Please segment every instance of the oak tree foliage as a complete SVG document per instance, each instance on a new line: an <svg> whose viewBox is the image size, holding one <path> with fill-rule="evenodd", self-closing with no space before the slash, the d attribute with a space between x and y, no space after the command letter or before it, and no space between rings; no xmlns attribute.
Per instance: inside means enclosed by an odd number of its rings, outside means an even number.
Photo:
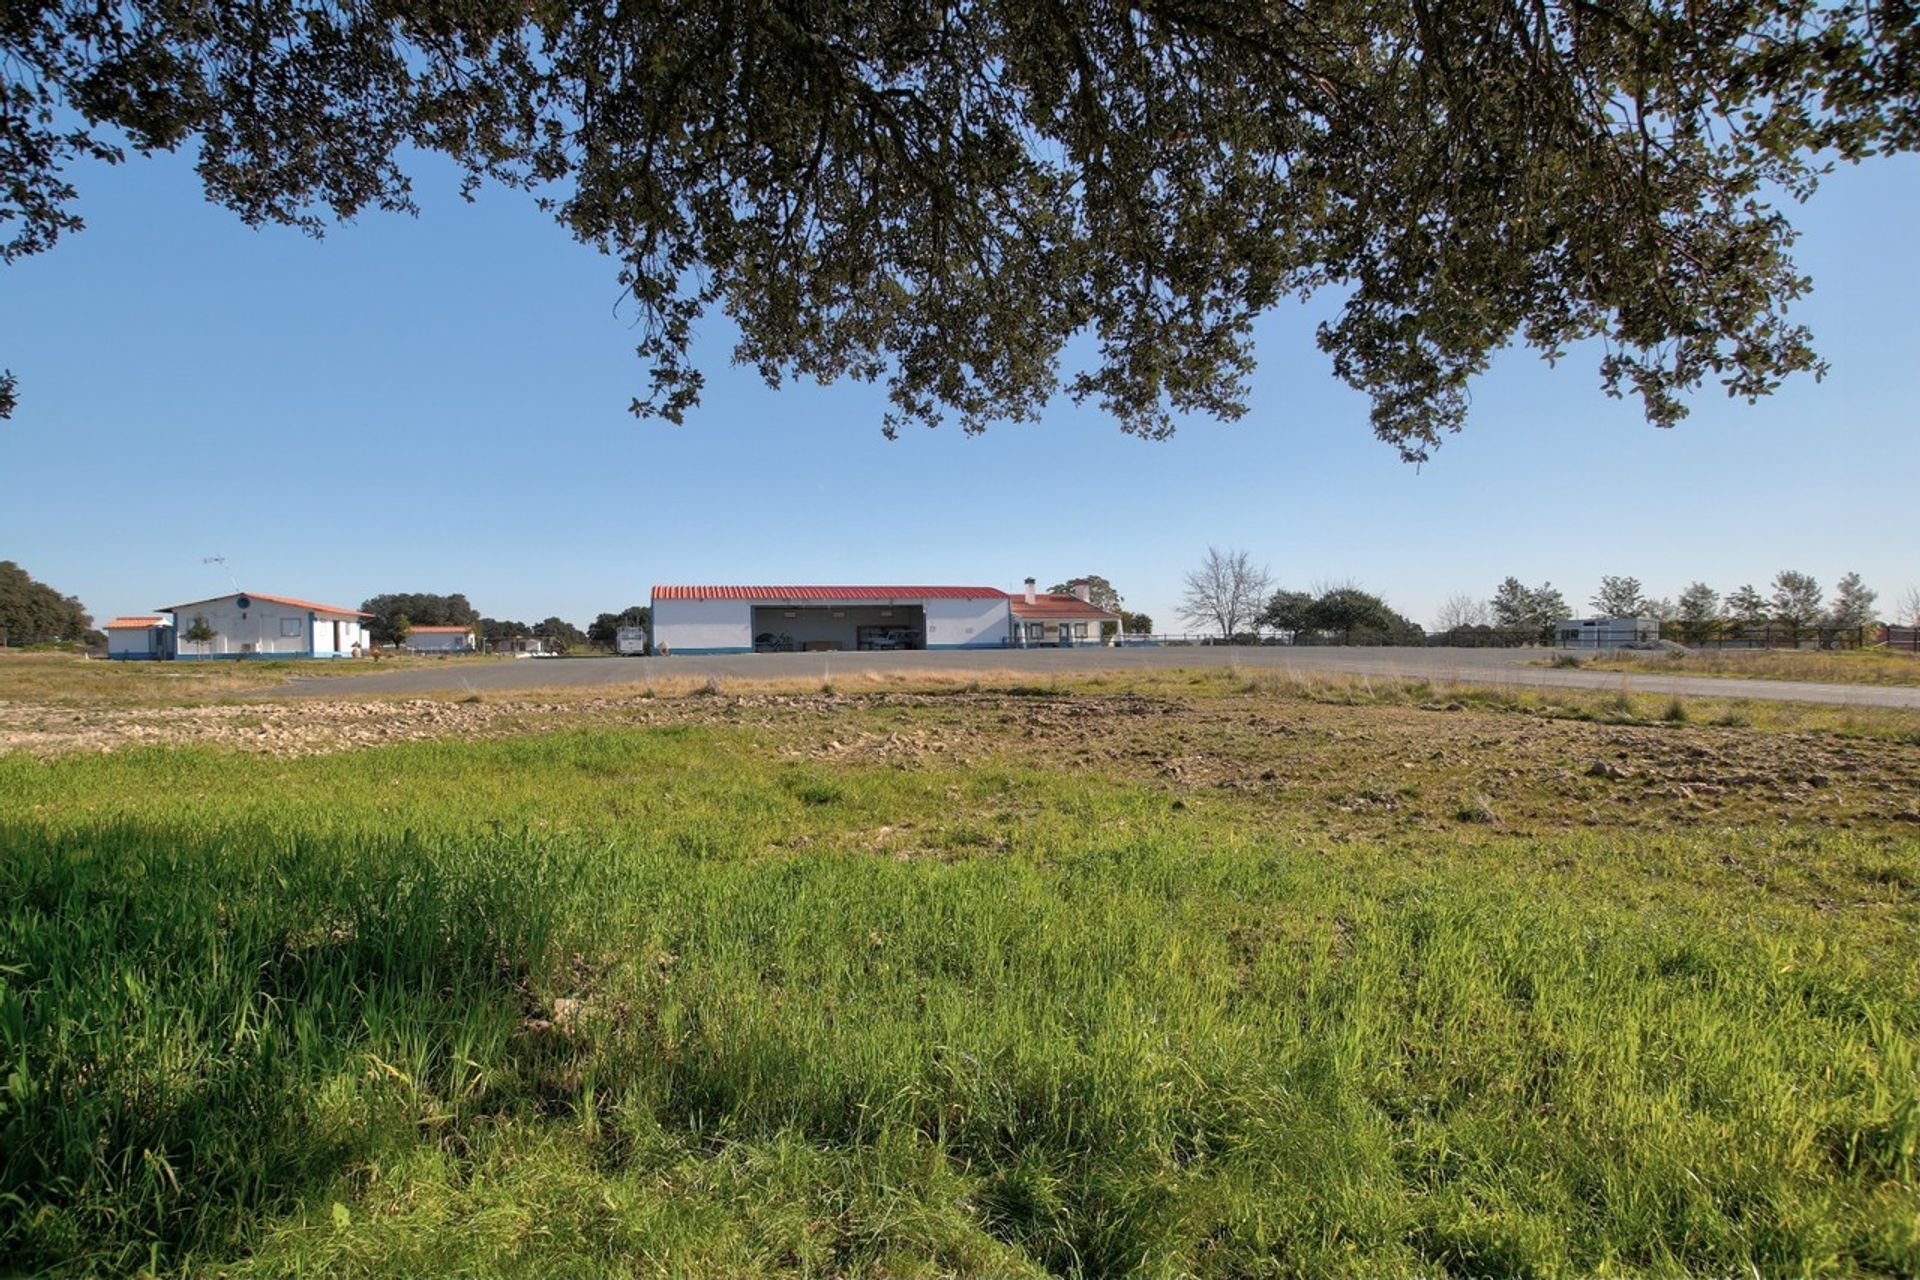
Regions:
<svg viewBox="0 0 1920 1280"><path fill-rule="evenodd" d="M1317 337L1338 375L1371 397L1373 430L1409 458L1423 458L1465 419L1468 382L1500 347L1518 341L1550 357L1597 339L1603 389L1638 396L1655 424L1682 418L1685 394L1710 379L1749 399L1821 363L1784 307L1809 287L1788 256L1794 233L1779 206L1810 194L1825 164L1914 148L1920 137L1920 36L1913 0L1320 0L1258 6L1219 0L971 0L875 4L838 0L618 0L602 6L505 2L17 0L0 22L0 258L39 253L79 226L74 163L189 148L209 197L249 223L321 228L369 209L412 210L409 162L420 151L451 157L471 191L492 182L532 193L573 237L615 258L652 382L632 409L680 422L703 390L688 351L698 320L717 309L739 328L735 358L765 376L884 381L893 404L885 429L955 419L968 431L1035 417L1056 390L1102 406L1130 433L1161 438L1184 412L1234 419L1246 411L1252 320L1287 298L1326 293L1338 308ZM1085 363L1062 369L1068 340L1081 334Z"/></svg>

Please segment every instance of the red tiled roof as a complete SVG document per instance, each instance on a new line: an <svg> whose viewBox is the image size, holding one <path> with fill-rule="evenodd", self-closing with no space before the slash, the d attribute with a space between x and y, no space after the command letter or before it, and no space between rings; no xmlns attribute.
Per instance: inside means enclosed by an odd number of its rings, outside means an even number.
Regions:
<svg viewBox="0 0 1920 1280"><path fill-rule="evenodd" d="M750 600L773 601L813 600L838 601L936 599L1002 599L1006 594L996 588L957 586L777 586L708 586L654 585L652 595L655 600Z"/></svg>
<svg viewBox="0 0 1920 1280"><path fill-rule="evenodd" d="M473 632L474 628L470 626L454 625L412 625L409 629L411 634L467 634Z"/></svg>
<svg viewBox="0 0 1920 1280"><path fill-rule="evenodd" d="M254 592L239 592L187 602L183 604L160 607L169 612L175 612L198 605L231 598L237 595L245 595L255 600L311 610L315 612L345 616L370 617L375 615L356 609L319 603L301 599Z"/></svg>
<svg viewBox="0 0 1920 1280"><path fill-rule="evenodd" d="M1103 610L1074 596L1049 593L1036 593L1035 602L1029 605L1022 594L1011 595L1012 612L1017 617L1051 619L1085 619L1118 620L1118 615Z"/></svg>
<svg viewBox="0 0 1920 1280"><path fill-rule="evenodd" d="M144 629L164 623L167 619L156 616L126 616L115 618L103 626L102 630L127 629Z"/></svg>

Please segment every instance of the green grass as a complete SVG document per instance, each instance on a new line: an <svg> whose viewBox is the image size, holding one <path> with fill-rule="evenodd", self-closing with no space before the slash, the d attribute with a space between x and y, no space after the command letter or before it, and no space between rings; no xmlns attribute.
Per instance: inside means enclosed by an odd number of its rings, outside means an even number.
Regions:
<svg viewBox="0 0 1920 1280"><path fill-rule="evenodd" d="M1517 840L1481 824L1402 840L1291 840L1228 801L1196 804L1123 779L992 760L968 769L827 766L779 759L751 730L593 729L480 743L425 743L292 761L157 748L51 761L0 761L0 1255L6 1271L221 1274L1116 1275L1912 1274L1920 1265L1920 845L1893 831L1729 827L1677 836L1617 831Z"/></svg>
<svg viewBox="0 0 1920 1280"><path fill-rule="evenodd" d="M1639 671L1679 675L1895 686L1920 686L1920 655L1911 651L1876 648L1839 651L1787 650L1751 650L1700 648L1667 650L1662 652L1610 651L1564 663L1565 654L1554 660L1553 665L1582 665L1595 670Z"/></svg>

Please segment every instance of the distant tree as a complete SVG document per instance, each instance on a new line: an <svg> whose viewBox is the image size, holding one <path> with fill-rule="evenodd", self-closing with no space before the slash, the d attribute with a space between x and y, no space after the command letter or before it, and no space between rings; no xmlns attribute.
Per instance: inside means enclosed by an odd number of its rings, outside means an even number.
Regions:
<svg viewBox="0 0 1920 1280"><path fill-rule="evenodd" d="M1467 593L1461 593L1451 596L1443 602L1436 617L1436 629L1441 632L1450 632L1489 624L1492 616L1488 603L1484 600Z"/></svg>
<svg viewBox="0 0 1920 1280"><path fill-rule="evenodd" d="M1310 613L1315 600L1314 596L1306 592L1283 589L1272 593L1258 618L1258 625L1265 629L1290 633L1295 633L1312 628Z"/></svg>
<svg viewBox="0 0 1920 1280"><path fill-rule="evenodd" d="M586 631L587 642L594 647L611 651L616 645L618 631L624 627L650 627L650 610L649 606L633 605L618 613L600 613Z"/></svg>
<svg viewBox="0 0 1920 1280"><path fill-rule="evenodd" d="M1307 607L1306 616L1311 630L1339 633L1346 642L1351 643L1356 632L1388 632L1393 628L1396 616L1381 598L1354 585L1348 584L1327 589Z"/></svg>
<svg viewBox="0 0 1920 1280"><path fill-rule="evenodd" d="M1718 631L1720 623L1720 598L1717 592L1707 584L1697 581L1690 584L1681 594L1677 603L1677 617L1686 641L1698 643L1710 638Z"/></svg>
<svg viewBox="0 0 1920 1280"><path fill-rule="evenodd" d="M1185 573L1179 607L1183 619L1193 626L1217 627L1222 638L1231 639L1253 626L1270 589L1271 577L1265 566L1255 565L1247 551L1236 549L1222 550L1211 546L1200 566Z"/></svg>
<svg viewBox="0 0 1920 1280"><path fill-rule="evenodd" d="M1899 622L1910 627L1920 627L1920 585L1910 585L1901 596L1898 607Z"/></svg>
<svg viewBox="0 0 1920 1280"><path fill-rule="evenodd" d="M1127 635L1150 635L1153 631L1153 618L1146 613L1122 610L1122 627Z"/></svg>
<svg viewBox="0 0 1920 1280"><path fill-rule="evenodd" d="M1770 616L1769 603L1751 584L1746 584L1728 595L1725 604L1728 618L1745 626L1758 626L1768 621Z"/></svg>
<svg viewBox="0 0 1920 1280"><path fill-rule="evenodd" d="M93 620L77 598L63 595L50 586L35 579L16 563L0 560L0 643L15 646L83 641Z"/></svg>
<svg viewBox="0 0 1920 1280"><path fill-rule="evenodd" d="M1870 626L1877 620L1875 609L1878 594L1865 586L1858 573L1850 571L1838 581L1829 615L1833 626L1855 628Z"/></svg>
<svg viewBox="0 0 1920 1280"><path fill-rule="evenodd" d="M1639 580L1633 577L1608 575L1602 577L1600 590L1589 602L1599 616L1629 618L1642 616L1646 603Z"/></svg>
<svg viewBox="0 0 1920 1280"><path fill-rule="evenodd" d="M1774 620L1788 627L1796 640L1801 629L1817 624L1822 616L1821 590L1815 578L1811 575L1791 570L1782 570L1772 581L1771 613Z"/></svg>
<svg viewBox="0 0 1920 1280"><path fill-rule="evenodd" d="M198 646L204 646L211 643L218 635L204 615L196 615L190 626L183 634L181 638Z"/></svg>
<svg viewBox="0 0 1920 1280"><path fill-rule="evenodd" d="M382 643L398 646L406 645L413 631L413 623L405 611L390 615L384 619L382 628L385 638L381 640L377 632L375 637Z"/></svg>
<svg viewBox="0 0 1920 1280"><path fill-rule="evenodd" d="M405 639L395 633L394 620L402 615L414 626L432 626L453 625L476 627L482 619L464 594L404 593L387 593L364 600L361 609L374 616L368 626L375 643L386 645L404 644Z"/></svg>
<svg viewBox="0 0 1920 1280"><path fill-rule="evenodd" d="M1055 594L1072 594L1073 582L1084 582L1089 588L1090 602L1096 607L1115 614L1122 613L1123 598L1107 579L1099 575L1084 575L1080 578L1053 585L1048 591Z"/></svg>
<svg viewBox="0 0 1920 1280"><path fill-rule="evenodd" d="M1528 588L1511 575L1501 583L1491 601L1496 626L1505 631L1533 633L1541 643L1551 643L1555 624L1571 616L1563 596L1549 581L1536 588Z"/></svg>
<svg viewBox="0 0 1920 1280"><path fill-rule="evenodd" d="M533 634L531 627L521 621L481 618L477 626L482 639L490 647L496 642L510 639L527 637Z"/></svg>
<svg viewBox="0 0 1920 1280"><path fill-rule="evenodd" d="M534 625L532 629L532 635L541 639L558 654L586 646L587 639L584 633L572 624L554 616Z"/></svg>
<svg viewBox="0 0 1920 1280"><path fill-rule="evenodd" d="M1679 607L1675 601L1666 597L1648 597L1643 603L1640 616L1653 619L1663 623L1678 618Z"/></svg>

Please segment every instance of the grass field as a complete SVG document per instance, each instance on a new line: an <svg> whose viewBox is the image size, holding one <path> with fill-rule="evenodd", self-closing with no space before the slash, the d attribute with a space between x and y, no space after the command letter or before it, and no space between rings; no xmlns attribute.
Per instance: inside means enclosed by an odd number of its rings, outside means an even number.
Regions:
<svg viewBox="0 0 1920 1280"><path fill-rule="evenodd" d="M1920 654L1886 649L1869 649L1829 652L1790 650L1736 650L1700 649L1656 652L1617 651L1580 660L1589 669L1651 672L1660 674L1899 686L1920 685Z"/></svg>
<svg viewBox="0 0 1920 1280"><path fill-rule="evenodd" d="M1891 717L1868 734L1774 728L1621 701L1607 714L1238 685L1211 678L1193 685L799 697L635 697L395 745L283 757L192 744L0 759L0 1269L69 1274L1202 1275L1915 1274L1920 1257L1920 761Z"/></svg>
<svg viewBox="0 0 1920 1280"><path fill-rule="evenodd" d="M125 705L194 703L217 697L251 693L278 686L295 677L343 676L448 663L481 664L512 660L488 655L449 657L394 655L378 659L266 659L158 662L104 660L71 653L0 649L0 702L25 702L42 705Z"/></svg>

